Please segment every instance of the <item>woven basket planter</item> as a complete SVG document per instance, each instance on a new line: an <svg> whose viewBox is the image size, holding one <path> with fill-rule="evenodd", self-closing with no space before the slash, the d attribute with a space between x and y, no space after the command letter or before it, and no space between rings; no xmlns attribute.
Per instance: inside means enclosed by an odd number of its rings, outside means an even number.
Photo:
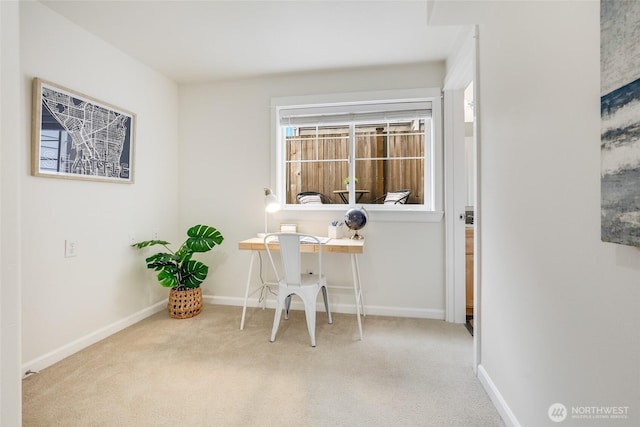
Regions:
<svg viewBox="0 0 640 427"><path fill-rule="evenodd" d="M202 310L202 291L200 287L183 290L178 290L175 288L171 288L167 306L170 317L180 319L190 318L199 314Z"/></svg>

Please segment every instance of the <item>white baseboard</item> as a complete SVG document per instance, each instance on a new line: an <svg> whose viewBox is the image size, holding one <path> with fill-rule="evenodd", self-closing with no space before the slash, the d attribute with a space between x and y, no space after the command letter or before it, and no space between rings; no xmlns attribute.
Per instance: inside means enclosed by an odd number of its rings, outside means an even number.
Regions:
<svg viewBox="0 0 640 427"><path fill-rule="evenodd" d="M495 385L482 365L478 365L478 377L483 387L489 396L492 402L498 411L503 420L508 427L521 427L521 425L507 404L502 395Z"/></svg>
<svg viewBox="0 0 640 427"><path fill-rule="evenodd" d="M444 320L445 316L444 310L436 309L407 308L395 307L365 306L366 314L369 315L390 316ZM213 304L236 306L242 307L243 303L243 298L239 297L222 297L207 295L203 295L203 302ZM331 311L336 313L355 314L356 312L355 305L351 304L330 304ZM258 303L258 299L249 299L248 304L249 307L261 307L262 303ZM299 310L303 310L303 304L298 301L292 301L292 309ZM275 308L275 301L273 297L267 299L267 308ZM323 311L324 307L323 303L318 303L318 310Z"/></svg>
<svg viewBox="0 0 640 427"><path fill-rule="evenodd" d="M28 371L37 372L48 367L65 358L91 345L140 321L166 308L166 299L151 306L137 312L125 318L104 327L85 336L71 342L42 356L23 364L22 369L23 374Z"/></svg>

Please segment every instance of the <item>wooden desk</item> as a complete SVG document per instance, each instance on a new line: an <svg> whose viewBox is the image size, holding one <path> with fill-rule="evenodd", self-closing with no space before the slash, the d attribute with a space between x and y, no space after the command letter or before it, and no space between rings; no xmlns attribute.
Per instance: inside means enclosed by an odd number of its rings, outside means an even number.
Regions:
<svg viewBox="0 0 640 427"><path fill-rule="evenodd" d="M333 192L334 194L338 194L343 202L343 203L348 204L348 197L349 191L347 190L334 190ZM356 202L359 202L363 195L371 192L368 190L361 190L357 189L355 190L356 198Z"/></svg>
<svg viewBox="0 0 640 427"><path fill-rule="evenodd" d="M317 253L320 249L324 253L336 253L349 254L351 259L353 289L355 298L356 312L360 337L361 341L363 337L361 316L366 316L362 293L357 255L364 253L364 239L359 240L345 239L331 239L327 243L319 245L315 244L301 244L301 253ZM262 283L250 292L253 267L255 259L260 251L265 251L264 238L254 237L238 242L238 250L250 250L252 252L245 292L240 329L242 330L244 326L248 297L267 286L267 283ZM279 246L276 242L269 245L271 250L278 250ZM337 286L328 286L335 288L341 288Z"/></svg>

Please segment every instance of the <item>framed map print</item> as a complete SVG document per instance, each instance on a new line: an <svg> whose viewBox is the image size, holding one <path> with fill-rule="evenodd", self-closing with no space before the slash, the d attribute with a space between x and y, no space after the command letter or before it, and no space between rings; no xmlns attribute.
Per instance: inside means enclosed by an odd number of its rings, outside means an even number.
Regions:
<svg viewBox="0 0 640 427"><path fill-rule="evenodd" d="M124 183L133 183L134 138L135 118L134 114L120 108L35 77L33 84L32 168L32 174L36 176L78 179Z"/></svg>

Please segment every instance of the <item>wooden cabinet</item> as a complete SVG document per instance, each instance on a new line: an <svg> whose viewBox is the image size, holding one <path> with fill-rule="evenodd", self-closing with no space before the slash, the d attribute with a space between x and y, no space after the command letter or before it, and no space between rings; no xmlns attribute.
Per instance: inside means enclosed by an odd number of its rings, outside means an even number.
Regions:
<svg viewBox="0 0 640 427"><path fill-rule="evenodd" d="M466 282L466 316L473 316L474 298L474 228L465 228L465 240Z"/></svg>

